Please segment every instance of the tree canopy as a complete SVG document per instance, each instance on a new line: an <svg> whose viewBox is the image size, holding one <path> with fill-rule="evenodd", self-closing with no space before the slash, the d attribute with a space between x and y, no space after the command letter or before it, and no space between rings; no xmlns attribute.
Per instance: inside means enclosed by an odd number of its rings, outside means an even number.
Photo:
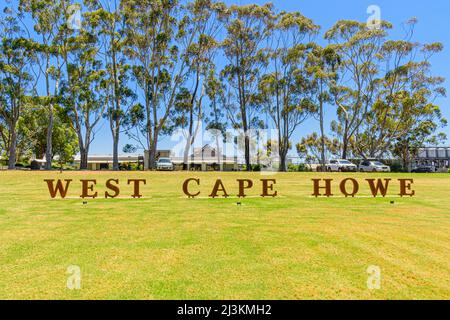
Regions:
<svg viewBox="0 0 450 320"><path fill-rule="evenodd" d="M251 170L262 158L260 146L272 146L267 152L279 157L279 170L286 171L289 152L322 164L332 157L348 159L399 158L406 169L421 145L441 143L447 139L440 129L448 125L437 99L445 97L444 78L434 73L432 57L444 51L441 42L419 43L414 41L415 17L403 25L404 36L397 40L391 33L395 26L385 20L374 25L350 20L339 20L327 31L300 12L279 11L273 4L228 5L216 0L83 0L77 5L65 0L17 0L5 4L0 19L0 154L12 170L18 162L46 156L46 169L52 169L52 161L69 162L79 151L81 160L80 169L86 169L92 143L105 123L110 128L114 171L119 169L119 144L126 138L125 152L149 150L149 168L154 168L160 139L181 129L183 140L184 169L189 169L189 158L199 134L206 129L210 129L217 149L225 142L233 144L237 150L242 150L246 169ZM311 132L305 125L308 121L317 123L319 132ZM274 130L276 135L264 136L260 130ZM229 137L229 128L237 132L235 137Z"/></svg>

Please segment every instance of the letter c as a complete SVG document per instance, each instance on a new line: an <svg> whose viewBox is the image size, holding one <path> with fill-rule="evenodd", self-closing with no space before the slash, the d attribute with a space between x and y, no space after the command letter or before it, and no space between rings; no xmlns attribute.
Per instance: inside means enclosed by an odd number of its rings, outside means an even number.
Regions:
<svg viewBox="0 0 450 320"><path fill-rule="evenodd" d="M192 178L186 180L183 185L183 191L185 195L186 195L190 198L194 198L199 195L200 195L200 190L199 192L195 194L191 194L188 189L188 186L191 181L194 181L198 184L196 185L200 185L200 179L196 179Z"/></svg>

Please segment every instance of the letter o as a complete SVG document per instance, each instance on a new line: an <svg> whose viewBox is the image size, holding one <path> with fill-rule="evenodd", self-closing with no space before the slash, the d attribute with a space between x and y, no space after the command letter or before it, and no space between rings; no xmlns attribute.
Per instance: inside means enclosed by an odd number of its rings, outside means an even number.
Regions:
<svg viewBox="0 0 450 320"><path fill-rule="evenodd" d="M353 197L358 193L359 189L359 185L357 181L355 179L351 178L347 178L340 183L340 187L341 193L348 197L350 196ZM351 181L353 184L353 189L351 193L348 192L346 186L346 185L348 181Z"/></svg>

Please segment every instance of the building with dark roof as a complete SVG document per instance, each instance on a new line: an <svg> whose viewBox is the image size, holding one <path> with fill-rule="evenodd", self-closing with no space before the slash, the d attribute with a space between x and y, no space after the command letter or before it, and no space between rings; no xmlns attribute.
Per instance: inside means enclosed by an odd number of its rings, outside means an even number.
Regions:
<svg viewBox="0 0 450 320"><path fill-rule="evenodd" d="M450 168L450 147L424 147L419 149L419 151L413 162L413 167L422 166L434 166L438 170L444 170Z"/></svg>

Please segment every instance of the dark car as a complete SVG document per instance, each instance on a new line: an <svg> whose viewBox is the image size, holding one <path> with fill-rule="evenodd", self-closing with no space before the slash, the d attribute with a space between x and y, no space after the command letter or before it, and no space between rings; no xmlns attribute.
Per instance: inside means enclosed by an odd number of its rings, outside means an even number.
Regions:
<svg viewBox="0 0 450 320"><path fill-rule="evenodd" d="M435 171L434 167L432 166L419 166L415 168L410 172L415 173L434 173Z"/></svg>

